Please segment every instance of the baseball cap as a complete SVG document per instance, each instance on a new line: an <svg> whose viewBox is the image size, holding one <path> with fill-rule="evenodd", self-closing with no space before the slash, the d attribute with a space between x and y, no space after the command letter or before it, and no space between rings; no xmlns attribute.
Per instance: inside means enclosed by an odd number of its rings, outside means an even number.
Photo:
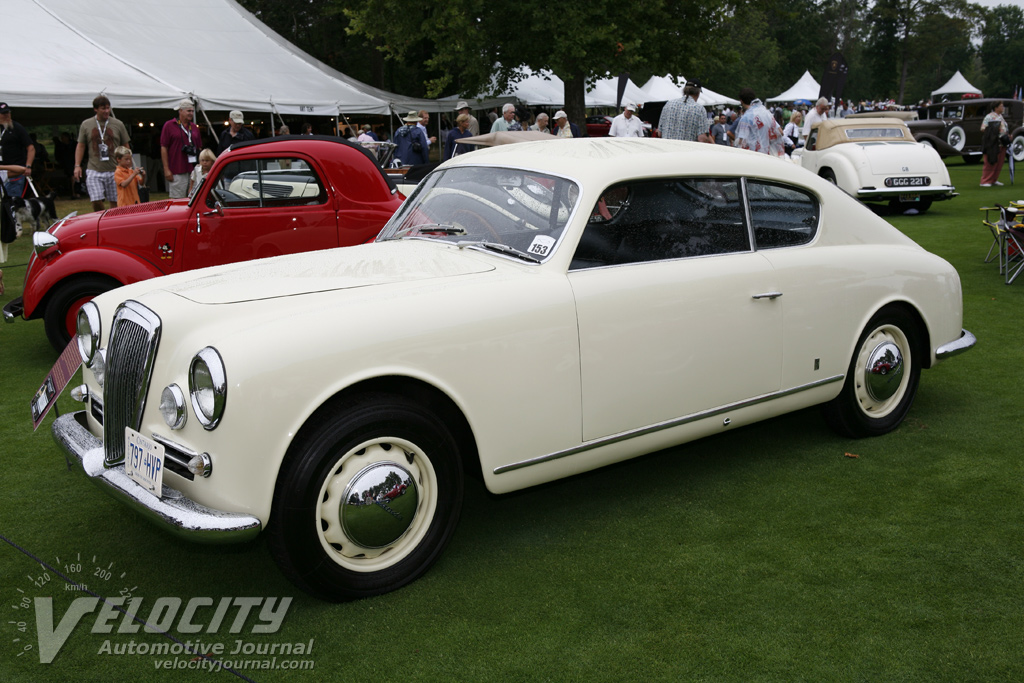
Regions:
<svg viewBox="0 0 1024 683"><path fill-rule="evenodd" d="M229 113L229 118L232 122L240 124L244 123L244 117L241 111L234 110Z"/></svg>
<svg viewBox="0 0 1024 683"><path fill-rule="evenodd" d="M11 110L9 106L6 102L0 102L0 114L6 114L10 113Z"/></svg>
<svg viewBox="0 0 1024 683"><path fill-rule="evenodd" d="M567 115L563 110L559 110L554 114L553 119L557 121L562 118L567 118Z"/></svg>
<svg viewBox="0 0 1024 683"><path fill-rule="evenodd" d="M194 105L191 99L187 98L184 98L176 105L175 110L188 109L194 109Z"/></svg>

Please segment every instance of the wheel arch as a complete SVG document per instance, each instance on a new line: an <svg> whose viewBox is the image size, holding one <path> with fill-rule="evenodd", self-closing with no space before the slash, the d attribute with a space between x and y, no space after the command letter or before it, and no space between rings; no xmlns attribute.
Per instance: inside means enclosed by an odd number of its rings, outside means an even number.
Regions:
<svg viewBox="0 0 1024 683"><path fill-rule="evenodd" d="M24 302L26 319L41 318L54 290L77 277L98 276L108 278L120 286L166 274L148 262L128 253L107 249L88 248L69 251L54 259L35 264L30 272L31 282L25 282Z"/></svg>
<svg viewBox="0 0 1024 683"><path fill-rule="evenodd" d="M48 288L43 296L38 302L30 315L25 316L26 319L38 319L43 318L54 294L65 286L73 283L77 281L95 277L105 279L110 281L112 285L111 289L119 287L125 284L117 278L105 272L93 271L82 271L72 273L61 279L55 282Z"/></svg>
<svg viewBox="0 0 1024 683"><path fill-rule="evenodd" d="M928 324L918 307L906 299L893 299L883 302L868 313L860 323L858 336L864 332L869 322L880 313L886 310L899 310L911 317L917 327L915 340L917 345L914 350L920 359L922 369L927 369L931 367L931 337ZM856 352L856 348L851 348L850 357Z"/></svg>
<svg viewBox="0 0 1024 683"><path fill-rule="evenodd" d="M458 445L464 471L482 480L481 465L474 434L463 411L447 393L424 380L404 375L386 375L364 379L342 389L325 401L308 416L290 443L282 463L288 459L296 445L301 442L303 436L334 410L335 406L369 394L388 394L405 397L436 413L451 431Z"/></svg>

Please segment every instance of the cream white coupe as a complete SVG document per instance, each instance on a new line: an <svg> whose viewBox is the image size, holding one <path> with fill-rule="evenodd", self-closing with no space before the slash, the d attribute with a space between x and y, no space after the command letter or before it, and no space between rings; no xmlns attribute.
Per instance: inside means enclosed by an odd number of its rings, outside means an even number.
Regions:
<svg viewBox="0 0 1024 683"><path fill-rule="evenodd" d="M901 213L913 209L920 213L927 211L934 201L947 200L957 196L944 162L932 146L916 142L907 125L899 119L878 117L828 120L814 126L804 148L795 151L794 156L804 168L837 185L852 196L864 202L887 204L890 209Z"/></svg>
<svg viewBox="0 0 1024 683"><path fill-rule="evenodd" d="M94 482L162 527L191 539L216 543L247 539L264 530L278 566L299 587L329 600L353 599L393 590L418 578L435 561L454 532L462 503L464 472L480 471L487 488L496 494L528 487L821 403L828 422L847 436L880 435L897 428L912 406L922 370L971 347L975 338L961 327L961 291L958 273L828 182L769 156L708 145L651 139L551 139L459 155L425 178L372 244L221 266L137 283L99 296L79 313L77 344L85 366L83 383L72 392L85 406L54 421L55 439Z"/></svg>

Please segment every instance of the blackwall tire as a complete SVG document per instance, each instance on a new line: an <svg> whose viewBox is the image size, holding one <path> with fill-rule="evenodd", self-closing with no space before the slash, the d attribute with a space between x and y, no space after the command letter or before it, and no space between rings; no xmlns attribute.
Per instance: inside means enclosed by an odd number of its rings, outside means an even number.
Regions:
<svg viewBox="0 0 1024 683"><path fill-rule="evenodd" d="M924 351L921 347L921 335L917 321L909 312L899 307L888 307L878 312L870 321L858 341L840 394L824 406L825 417L830 426L841 435L856 438L881 435L896 429L909 412L918 388Z"/></svg>
<svg viewBox="0 0 1024 683"><path fill-rule="evenodd" d="M78 309L91 299L119 286L118 282L99 275L86 275L59 284L51 293L43 315L45 331L48 339L55 350L62 352L70 341L76 330L76 321Z"/></svg>
<svg viewBox="0 0 1024 683"><path fill-rule="evenodd" d="M435 562L454 533L463 499L463 473L457 444L442 420L425 408L399 396L373 394L325 408L310 421L317 425L300 433L284 460L277 482L268 534L269 550L285 575L302 589L318 597L336 601L356 599L392 591L417 579Z"/></svg>

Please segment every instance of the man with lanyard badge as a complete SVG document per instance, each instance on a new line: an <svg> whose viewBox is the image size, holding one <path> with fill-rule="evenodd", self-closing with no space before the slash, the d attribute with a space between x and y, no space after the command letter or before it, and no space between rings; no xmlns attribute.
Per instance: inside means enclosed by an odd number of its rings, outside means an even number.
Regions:
<svg viewBox="0 0 1024 683"><path fill-rule="evenodd" d="M200 130L194 122L194 106L191 100L187 98L180 101L177 107L178 117L167 121L162 128L160 139L161 155L164 173L170 198L186 198L190 175L197 162L201 146Z"/></svg>
<svg viewBox="0 0 1024 683"><path fill-rule="evenodd" d="M104 200L109 200L111 208L117 205L117 193L114 175L117 166L113 152L118 146L130 146L130 139L127 129L122 122L112 116L111 103L105 95L98 95L93 102L94 116L83 121L80 127L75 155L75 166L73 172L73 182L79 182L82 172L81 166L84 156L88 155L86 174L86 186L94 211L104 211Z"/></svg>

